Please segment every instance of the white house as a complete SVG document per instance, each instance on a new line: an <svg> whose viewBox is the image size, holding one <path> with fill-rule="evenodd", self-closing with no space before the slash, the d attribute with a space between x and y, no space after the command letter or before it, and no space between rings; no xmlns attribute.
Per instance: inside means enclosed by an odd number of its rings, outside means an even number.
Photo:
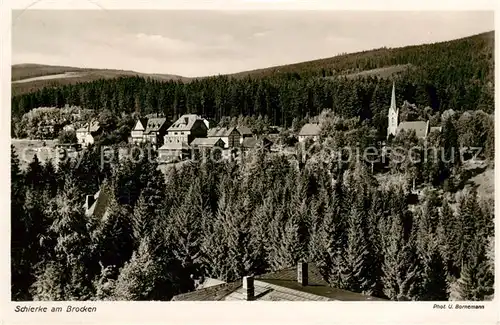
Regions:
<svg viewBox="0 0 500 325"><path fill-rule="evenodd" d="M81 128L76 130L76 135L78 143L82 145L83 147L94 143L94 137L98 135L101 131L101 130L100 126L98 122L92 122L85 125L85 126Z"/></svg>
<svg viewBox="0 0 500 325"><path fill-rule="evenodd" d="M307 139L310 138L314 141L320 140L319 139L319 137L321 129L319 125L320 124L315 124L309 123L304 125L299 133L298 138L299 142L303 142Z"/></svg>

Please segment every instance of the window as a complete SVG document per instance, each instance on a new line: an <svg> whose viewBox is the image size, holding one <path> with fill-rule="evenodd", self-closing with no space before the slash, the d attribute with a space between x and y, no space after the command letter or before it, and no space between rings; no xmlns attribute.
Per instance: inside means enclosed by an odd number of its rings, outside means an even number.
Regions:
<svg viewBox="0 0 500 325"><path fill-rule="evenodd" d="M174 135L178 135L178 132L175 132Z"/></svg>

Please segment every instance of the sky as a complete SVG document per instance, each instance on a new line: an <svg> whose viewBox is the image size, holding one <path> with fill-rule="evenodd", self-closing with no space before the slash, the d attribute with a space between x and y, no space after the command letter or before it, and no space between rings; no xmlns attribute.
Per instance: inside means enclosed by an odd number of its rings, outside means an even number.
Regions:
<svg viewBox="0 0 500 325"><path fill-rule="evenodd" d="M32 63L93 68L132 70L137 72L171 74L193 77L231 73L334 56L341 53L347 53L383 47L394 47L443 41L464 37L494 29L494 12L464 11L448 12L424 11L417 12L373 11L163 11L74 10L70 11L54 10L26 10L12 12L12 64Z"/></svg>

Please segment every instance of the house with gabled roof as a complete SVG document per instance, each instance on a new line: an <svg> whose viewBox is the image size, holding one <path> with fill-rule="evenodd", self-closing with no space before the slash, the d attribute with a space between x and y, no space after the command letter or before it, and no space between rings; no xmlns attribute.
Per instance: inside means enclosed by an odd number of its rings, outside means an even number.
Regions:
<svg viewBox="0 0 500 325"><path fill-rule="evenodd" d="M195 138L191 143L191 147L196 149L198 148L202 148L211 149L215 147L221 148L221 149L226 147L226 145L224 141L219 137L209 137L207 138Z"/></svg>
<svg viewBox="0 0 500 325"><path fill-rule="evenodd" d="M243 141L240 147L244 150L249 150L256 149L260 148L267 151L270 151L271 147L274 143L266 137L262 136L260 137L252 137L243 139Z"/></svg>
<svg viewBox="0 0 500 325"><path fill-rule="evenodd" d="M225 144L225 148L231 148L238 147L241 143L242 137L240 133L236 127L219 127L217 128L213 128L208 130L208 135L207 133L208 138L220 138Z"/></svg>
<svg viewBox="0 0 500 325"><path fill-rule="evenodd" d="M162 145L163 145L164 137L167 132L168 124L167 119L163 117L158 117L154 118L149 118L147 122L145 131L144 132L144 136L147 142L151 143L156 149Z"/></svg>
<svg viewBox="0 0 500 325"><path fill-rule="evenodd" d="M161 159L168 157L173 157L182 159L186 157L190 149L190 145L193 140L197 138L206 138L208 127L208 121L198 115L192 114L184 114L167 129L167 133L164 137L163 145L157 150Z"/></svg>
<svg viewBox="0 0 500 325"><path fill-rule="evenodd" d="M144 131L146 130L148 119L146 118L139 118L136 122L136 123L134 127L131 132L131 137L129 138L129 142L133 144L139 144L145 142Z"/></svg>
<svg viewBox="0 0 500 325"><path fill-rule="evenodd" d="M86 124L82 127L76 130L76 135L78 143L83 146L87 146L94 143L95 141L95 137L100 134L102 130L98 122L97 121L93 121Z"/></svg>
<svg viewBox="0 0 500 325"><path fill-rule="evenodd" d="M86 200L84 206L85 216L89 218L95 218L99 220L106 217L109 212L109 208L112 198L113 193L110 186L105 182L95 194L86 195Z"/></svg>
<svg viewBox="0 0 500 325"><path fill-rule="evenodd" d="M299 133L298 138L299 142L303 142L307 139L311 138L314 142L315 141L319 140L319 137L321 129L319 125L320 124L310 123L306 123L301 129Z"/></svg>
<svg viewBox="0 0 500 325"><path fill-rule="evenodd" d="M164 140L164 137L167 132L168 122L165 117L145 117L137 120L135 125L131 132L131 137L129 138L129 142L135 144L143 143L147 142L152 144L156 148L162 145Z"/></svg>
<svg viewBox="0 0 500 325"><path fill-rule="evenodd" d="M298 263L297 267L288 268L272 272L257 276L246 276L242 279L234 282L217 284L194 291L178 295L173 297L172 301L384 301L384 299L340 289L335 288L329 285L322 277L316 265L307 263Z"/></svg>
<svg viewBox="0 0 500 325"><path fill-rule="evenodd" d="M245 126L237 126L237 128L236 128L240 134L243 140L245 138L254 136L253 135L253 133L250 128L249 128Z"/></svg>

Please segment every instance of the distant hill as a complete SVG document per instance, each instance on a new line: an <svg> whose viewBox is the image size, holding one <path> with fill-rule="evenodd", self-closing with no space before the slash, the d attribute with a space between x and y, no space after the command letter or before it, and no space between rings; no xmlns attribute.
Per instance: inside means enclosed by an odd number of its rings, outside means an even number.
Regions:
<svg viewBox="0 0 500 325"><path fill-rule="evenodd" d="M101 69L95 69L61 66L56 66L37 64L18 64L12 66L12 91L14 95L35 91L44 87L51 86L57 86L87 82L103 79L111 79L115 78L137 76L147 78L151 78L160 81L178 80L187 81L190 79L182 76L163 74L149 74L132 71L123 70Z"/></svg>
<svg viewBox="0 0 500 325"><path fill-rule="evenodd" d="M190 79L177 76L144 74L124 71L22 65L13 67L13 77L18 79L13 83L12 116L19 119L28 111L37 107L61 107L65 105L80 106L98 111L108 109L115 113L131 113L140 109L142 114L159 113L172 117L187 113L196 113L218 120L225 116L260 116L269 118L272 125L289 127L295 119L318 115L325 109L331 109L340 116L347 118L358 117L376 126L380 137L385 136L387 128L387 109L391 99L392 83L396 83L396 100L398 104L408 101L420 108L418 114L423 119L434 117L450 108L456 111L481 110L489 114L494 113L494 31L460 39L437 43L393 48L385 48L337 56L329 58L232 74ZM59 86L41 88L59 82ZM132 75L143 77L126 78ZM189 81L181 83L172 80Z"/></svg>
<svg viewBox="0 0 500 325"><path fill-rule="evenodd" d="M467 53L473 45L480 43L485 43L490 44L482 51L477 53L476 57L481 59L485 56L489 56L488 60L494 60L492 49L494 48L494 31L491 31L467 37L441 42L408 46L395 48L382 48L346 54L337 55L337 56L285 65L247 71L245 71L229 75L236 78L272 76L290 74L298 74L302 76L312 75L333 76L342 76L346 75L350 77L357 75L367 75L383 77L387 77L395 73L399 73L405 70L410 64L412 67L433 65L437 55L441 54L446 56L448 52L455 51L460 48ZM371 72L366 74L360 72L371 70ZM491 78L493 78L493 71L491 71Z"/></svg>

